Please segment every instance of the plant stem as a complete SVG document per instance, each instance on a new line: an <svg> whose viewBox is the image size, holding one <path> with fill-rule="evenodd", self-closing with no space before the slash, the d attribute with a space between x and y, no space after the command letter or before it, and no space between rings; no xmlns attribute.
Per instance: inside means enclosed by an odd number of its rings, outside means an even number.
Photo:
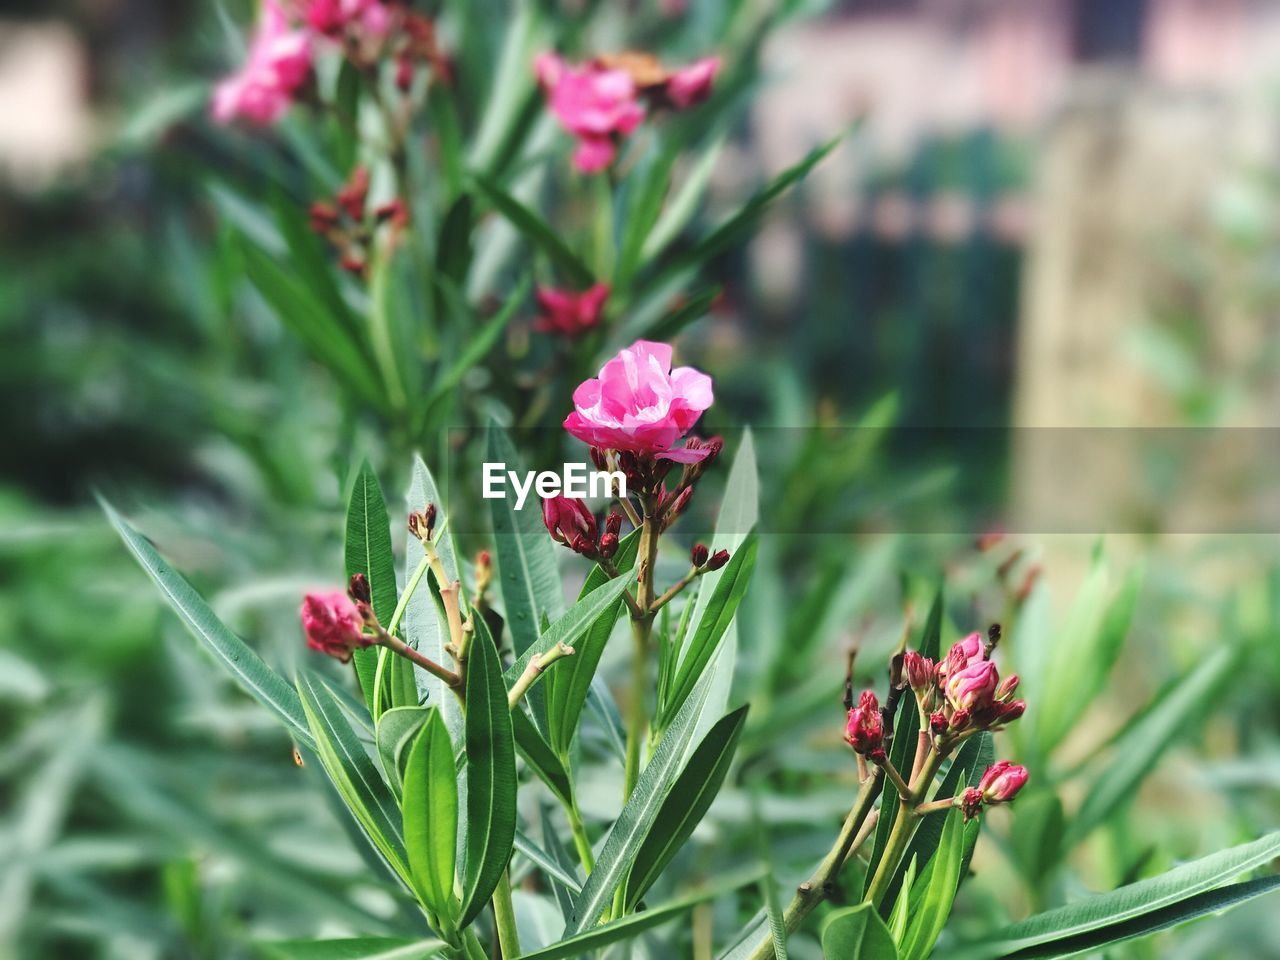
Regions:
<svg viewBox="0 0 1280 960"><path fill-rule="evenodd" d="M400 598L389 624L386 629L389 634L395 633L406 610L409 602L430 565L430 559L425 554L411 576Z"/></svg>
<svg viewBox="0 0 1280 960"><path fill-rule="evenodd" d="M931 749L907 792L900 791L899 811L865 900L877 908L884 896L905 852L920 818L915 806L926 796L943 759L943 754Z"/></svg>
<svg viewBox="0 0 1280 960"><path fill-rule="evenodd" d="M575 653L574 648L558 641L549 651L533 656L508 693L509 708L514 709L524 695L541 676L546 669L557 660Z"/></svg>
<svg viewBox="0 0 1280 960"><path fill-rule="evenodd" d="M462 678L456 673L437 663L414 649L398 638L391 635L385 631L380 631L377 641L378 645L382 646L394 653L407 659L420 666L452 688L459 689L462 684Z"/></svg>
<svg viewBox="0 0 1280 960"><path fill-rule="evenodd" d="M673 599L698 576L701 571L696 567L693 567L676 583L651 604L650 612L656 614L664 606Z"/></svg>
<svg viewBox="0 0 1280 960"><path fill-rule="evenodd" d="M658 534L657 520L654 514L654 496L648 495L642 498L644 513L638 555L639 574L636 602L643 614L632 619L634 647L633 651L631 696L628 712L627 743L624 780L624 801L630 798L639 776L641 749L647 723L648 660L653 617L649 609L653 599L653 584Z"/></svg>
<svg viewBox="0 0 1280 960"><path fill-rule="evenodd" d="M808 880L801 884L783 914L784 927L789 934L795 932L807 916L830 895L841 868L854 850L859 837L866 839L862 827L870 814L883 782L883 773L878 767L862 786L853 806L844 823L834 845ZM767 931L760 943L750 956L750 960L772 960L774 953L772 936Z"/></svg>
<svg viewBox="0 0 1280 960"><path fill-rule="evenodd" d="M509 871L504 871L493 896L493 904L498 938L503 960L513 960L520 956L521 951L512 901Z"/></svg>
<svg viewBox="0 0 1280 960"><path fill-rule="evenodd" d="M577 853L584 869L584 873L589 875L594 868L595 864L591 843L575 799L571 804L566 806L566 810Z"/></svg>

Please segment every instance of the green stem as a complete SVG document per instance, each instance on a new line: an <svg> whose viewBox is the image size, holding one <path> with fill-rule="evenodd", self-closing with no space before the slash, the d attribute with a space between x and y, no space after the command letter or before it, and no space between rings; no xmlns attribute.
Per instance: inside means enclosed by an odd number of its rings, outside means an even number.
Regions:
<svg viewBox="0 0 1280 960"><path fill-rule="evenodd" d="M644 512L639 549L639 578L636 601L642 615L632 619L633 649L631 695L628 707L627 742L624 777L624 802L630 798L639 776L641 751L647 723L648 661L653 615L649 610L653 597L653 585L657 543L657 525L652 497L644 497Z"/></svg>
<svg viewBox="0 0 1280 960"><path fill-rule="evenodd" d="M512 900L509 873L505 869L493 896L493 905L499 943L503 960L515 960L521 952Z"/></svg>
<svg viewBox="0 0 1280 960"><path fill-rule="evenodd" d="M575 846L585 874L589 875L594 868L595 864L593 852L589 836L575 800L566 806L566 810Z"/></svg>
<svg viewBox="0 0 1280 960"><path fill-rule="evenodd" d="M892 828L876 872L875 876L864 900L876 907L882 900L910 840L919 817L908 803L901 801L897 817Z"/></svg>
<svg viewBox="0 0 1280 960"><path fill-rule="evenodd" d="M466 960L489 960L487 953L472 930L469 928L463 931L463 947Z"/></svg>

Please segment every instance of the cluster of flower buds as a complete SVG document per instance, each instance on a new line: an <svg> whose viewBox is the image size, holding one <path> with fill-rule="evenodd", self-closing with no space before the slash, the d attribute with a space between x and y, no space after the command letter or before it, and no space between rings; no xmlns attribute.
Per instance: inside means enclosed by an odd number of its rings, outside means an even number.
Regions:
<svg viewBox="0 0 1280 960"><path fill-rule="evenodd" d="M725 566L730 558L730 552L726 549L721 549L712 554L704 543L697 543L692 547L690 557L692 566L700 573L716 571Z"/></svg>
<svg viewBox="0 0 1280 960"><path fill-rule="evenodd" d="M1029 776L1026 768L1006 760L1001 760L989 767L982 776L977 787L968 787L956 801L956 805L960 806L966 819L971 819L977 815L982 806L991 806L1006 803L1012 800L1024 786Z"/></svg>
<svg viewBox="0 0 1280 960"><path fill-rule="evenodd" d="M348 591L335 590L306 594L301 605L300 615L308 647L347 663L351 659L352 651L368 647L375 643L375 637L364 632L364 627L377 625L370 604L370 586L364 574L356 574L351 579Z"/></svg>
<svg viewBox="0 0 1280 960"><path fill-rule="evenodd" d="M602 532L596 518L583 500L560 495L543 499L543 521L555 541L590 559L611 559L618 549L622 518L616 511L610 513L604 523Z"/></svg>
<svg viewBox="0 0 1280 960"><path fill-rule="evenodd" d="M844 737L856 753L866 757L874 763L883 763L886 759L886 752L884 746L884 720L877 697L872 690L864 690L860 695L857 704L848 710L846 726Z"/></svg>
<svg viewBox="0 0 1280 960"><path fill-rule="evenodd" d="M323 200L312 203L308 211L311 229L328 240L337 253L341 267L356 276L364 276L367 264L367 250L376 228L381 225L387 225L395 238L409 223L409 208L400 197L368 209L369 171L363 166L357 166L332 202Z"/></svg>
<svg viewBox="0 0 1280 960"><path fill-rule="evenodd" d="M953 645L945 657L936 663L912 650L903 655L902 679L912 690L923 713L929 717L929 729L938 740L954 740L982 730L998 730L1020 717L1026 710L1026 701L1013 698L1019 681L1016 674L1002 679L990 655L999 637L999 627L993 626L986 644L980 634L975 632Z"/></svg>

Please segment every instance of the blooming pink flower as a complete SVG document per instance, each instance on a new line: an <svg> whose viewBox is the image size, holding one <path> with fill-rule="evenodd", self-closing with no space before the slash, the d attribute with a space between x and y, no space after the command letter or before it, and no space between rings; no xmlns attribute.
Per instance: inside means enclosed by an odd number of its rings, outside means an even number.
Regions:
<svg viewBox="0 0 1280 960"><path fill-rule="evenodd" d="M610 289L607 284L599 283L582 292L553 288L541 288L535 293L542 312L535 325L538 330L572 336L582 333L595 327L599 324Z"/></svg>
<svg viewBox="0 0 1280 960"><path fill-rule="evenodd" d="M381 0L305 0L304 18L311 29L326 36L338 37L350 27L368 37L382 37L390 30L390 12Z"/></svg>
<svg viewBox="0 0 1280 960"><path fill-rule="evenodd" d="M985 803L990 804L1004 803L1012 800L1028 781L1028 772L1025 767L1014 764L1007 760L1001 760L989 767L984 773L978 785Z"/></svg>
<svg viewBox="0 0 1280 960"><path fill-rule="evenodd" d="M556 541L580 553L589 554L594 551L598 532L596 518L584 502L578 499L558 495L543 499L543 520L550 534Z"/></svg>
<svg viewBox="0 0 1280 960"><path fill-rule="evenodd" d="M688 366L671 369L672 349L670 345L640 340L627 347L602 367L597 378L587 379L573 393L575 409L563 423L569 433L594 447L627 451L683 463L699 462L711 454L712 447L672 449L673 445L690 430L713 401L712 378Z"/></svg>
<svg viewBox="0 0 1280 960"><path fill-rule="evenodd" d="M291 28L278 0L265 0L259 25L250 45L247 60L238 72L219 83L214 93L212 109L215 120L228 124L239 117L260 125L273 124L285 113L310 75L312 54L309 40L305 32Z"/></svg>
<svg viewBox="0 0 1280 960"><path fill-rule="evenodd" d="M550 108L564 128L578 138L579 144L574 156L574 164L584 173L596 172L607 167L616 155L617 139L634 131L644 117L644 109L638 101L636 86L631 76L624 70L611 69L592 63L579 67L571 66L555 54L545 53L535 59L535 70L548 98Z"/></svg>
<svg viewBox="0 0 1280 960"><path fill-rule="evenodd" d="M308 647L346 662L350 660L352 649L368 647L373 643L373 639L363 635L361 629L363 620L355 604L346 592L336 590L327 592L307 594L302 603L300 613Z"/></svg>
<svg viewBox="0 0 1280 960"><path fill-rule="evenodd" d="M868 690L861 693L858 704L848 712L845 734L845 739L857 753L875 758L877 754L883 755L883 720L875 693Z"/></svg>
<svg viewBox="0 0 1280 960"><path fill-rule="evenodd" d="M999 675L995 665L989 661L978 661L949 677L946 689L948 699L953 709L970 711L985 707L993 701L999 682Z"/></svg>
<svg viewBox="0 0 1280 960"><path fill-rule="evenodd" d="M714 80L721 64L719 57L708 57L699 60L683 68L673 71L668 78L665 88L666 97L675 108L683 109L694 105L704 100L710 95Z"/></svg>

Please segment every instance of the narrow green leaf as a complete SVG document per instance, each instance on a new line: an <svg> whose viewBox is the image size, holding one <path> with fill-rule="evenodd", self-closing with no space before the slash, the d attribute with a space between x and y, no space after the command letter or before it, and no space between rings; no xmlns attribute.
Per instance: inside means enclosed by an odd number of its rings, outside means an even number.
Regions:
<svg viewBox="0 0 1280 960"><path fill-rule="evenodd" d="M562 757L567 756L604 649L624 608L620 594L610 608L606 608L574 644L575 655L556 664L544 681L547 710L548 739L553 750ZM624 580L634 565L639 543L639 531L634 531L623 538L613 559L614 564ZM578 598L580 602L611 579L600 566L595 566L587 576Z"/></svg>
<svg viewBox="0 0 1280 960"><path fill-rule="evenodd" d="M512 852L516 823L516 794L517 784L512 723L497 649L481 617L476 617L468 652L465 695L467 706L465 718L467 817L461 927L469 925L484 907L502 875Z"/></svg>
<svg viewBox="0 0 1280 960"><path fill-rule="evenodd" d="M653 756L641 772L633 793L604 839L595 866L574 905L574 916L564 932L570 937L594 926L619 886L625 879L648 836L665 799L676 779L681 760L700 719L711 686L705 681L696 688L663 736Z"/></svg>
<svg viewBox="0 0 1280 960"><path fill-rule="evenodd" d="M527 858L569 892L576 895L581 891L581 881L569 871L564 863L560 862L547 851L542 848L517 829L514 846L515 850Z"/></svg>
<svg viewBox="0 0 1280 960"><path fill-rule="evenodd" d="M411 941L398 938L383 938L363 937L338 940L306 941L299 940L268 942L256 945L255 949L267 960L426 960L441 955L448 945L438 940Z"/></svg>
<svg viewBox="0 0 1280 960"><path fill-rule="evenodd" d="M905 935L899 946L899 955L905 960L927 960L949 917L958 886L964 850L964 827L963 814L959 808L953 807L945 814L945 824L936 851L925 869L916 880L910 895L910 916Z"/></svg>
<svg viewBox="0 0 1280 960"><path fill-rule="evenodd" d="M495 557L495 577L503 602L514 649L517 655L525 654L536 642L542 622L553 622L564 613L563 593L552 541L542 522L540 500L531 496L521 510L516 510L514 498L502 497L489 500L494 534ZM505 431L496 422L489 426L486 462L506 464L506 469L519 472L523 469L516 451Z"/></svg>
<svg viewBox="0 0 1280 960"><path fill-rule="evenodd" d="M594 274L584 261L569 249L559 235L540 215L508 193L492 179L482 174L473 174L474 182L480 193L498 213L507 220L536 247L544 252L575 286L585 287L594 282Z"/></svg>
<svg viewBox="0 0 1280 960"><path fill-rule="evenodd" d="M339 701L323 682L308 673L298 678L298 690L319 758L331 781L368 837L394 870L407 881L410 875L402 836L400 811L395 799L349 723Z"/></svg>
<svg viewBox="0 0 1280 960"><path fill-rule="evenodd" d="M696 163L680 188L645 238L640 261L651 261L658 258L691 220L705 194L717 161L727 138L723 133L713 141L700 149Z"/></svg>
<svg viewBox="0 0 1280 960"><path fill-rule="evenodd" d="M416 707L399 707L386 710L378 718L375 737L377 749L385 778L399 796L402 787L404 768L408 759L408 751L413 745L429 713L428 708Z"/></svg>
<svg viewBox="0 0 1280 960"><path fill-rule="evenodd" d="M1042 913L1010 926L978 943L958 948L953 952L957 960L984 960L997 957L1067 956L1078 950L1067 946L1066 952L1031 950L1066 942L1106 928L1129 923L1171 910L1176 917L1176 906L1215 890L1244 873L1257 868L1280 856L1280 832L1274 832L1258 840L1209 855L1174 868L1160 875ZM1192 916L1204 902L1191 904Z"/></svg>
<svg viewBox="0 0 1280 960"><path fill-rule="evenodd" d="M906 869L894 906L887 923L888 928L895 943L901 944L906 934L910 914L911 892L916 875L917 861L916 856L908 856L909 863Z"/></svg>
<svg viewBox="0 0 1280 960"><path fill-rule="evenodd" d="M389 623L397 604L397 589L388 514L384 498L373 470L366 459L358 471L348 503L346 522L344 554L345 570L348 579L357 574L364 574L369 580L374 613L383 624ZM372 711L375 704L375 690L378 650L370 648L354 651L354 663L367 703Z"/></svg>
<svg viewBox="0 0 1280 960"><path fill-rule="evenodd" d="M523 704L512 711L511 717L516 747L521 756L558 799L567 804L571 802L573 794L572 784L568 770L560 757L543 737L527 714ZM549 674L553 675L574 659L570 657L556 664Z"/></svg>
<svg viewBox="0 0 1280 960"><path fill-rule="evenodd" d="M892 937L882 921L870 904L864 903L857 906L839 910L832 914L823 928L822 941L824 956L844 960L896 960L898 955Z"/></svg>
<svg viewBox="0 0 1280 960"><path fill-rule="evenodd" d="M695 750L671 788L637 854L627 882L626 902L629 911L636 906L689 838L710 807L728 774L749 708L744 706L721 718L710 730Z"/></svg>
<svg viewBox="0 0 1280 960"><path fill-rule="evenodd" d="M621 594L628 585L628 578L620 577L604 583L578 602L567 612L549 626L516 660L505 672L505 679L509 687L518 679L533 656L545 652L561 642L574 647L587 630L621 601ZM559 663L550 670L552 674L564 664Z"/></svg>
<svg viewBox="0 0 1280 960"><path fill-rule="evenodd" d="M525 301L531 284L527 275L518 285L501 308L468 339L453 363L433 380L426 404L431 406L447 395L452 393L466 374L487 357L503 332L510 324Z"/></svg>
<svg viewBox="0 0 1280 960"><path fill-rule="evenodd" d="M663 712L666 717L678 711L697 683L716 652L721 639L725 634L748 587L758 548L758 539L752 534L733 554L724 568L680 661L669 693L663 700Z"/></svg>
<svg viewBox="0 0 1280 960"><path fill-rule="evenodd" d="M245 691L273 712L282 720L292 736L305 746L313 747L313 739L297 693L250 648L219 620L207 603L185 579L164 561L149 541L132 528L106 500L99 496L98 501L109 521L129 550L189 630L222 665Z"/></svg>
<svg viewBox="0 0 1280 960"><path fill-rule="evenodd" d="M427 907L448 932L458 920L459 905L454 893L454 887L458 825L458 795L452 741L438 710L430 709L409 754L404 778L403 829L409 864L414 879Z"/></svg>

